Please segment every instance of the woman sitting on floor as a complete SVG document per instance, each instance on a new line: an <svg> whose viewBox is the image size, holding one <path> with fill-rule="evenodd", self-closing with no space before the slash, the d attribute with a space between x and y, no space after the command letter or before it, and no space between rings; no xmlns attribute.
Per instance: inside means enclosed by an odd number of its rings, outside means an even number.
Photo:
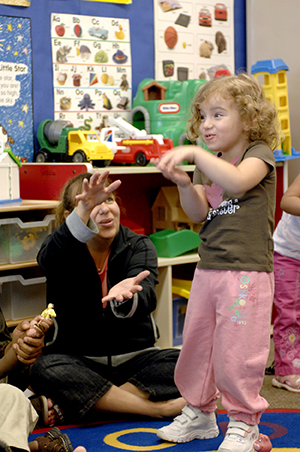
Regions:
<svg viewBox="0 0 300 452"><path fill-rule="evenodd" d="M41 270L47 278L47 293L48 303L54 303L57 316L58 331L55 342L46 349L46 354L33 365L31 371L31 385L36 394L44 394L56 402L67 421L79 421L94 420L102 413L124 413L142 415L158 418L171 417L179 414L185 403L180 396L173 377L179 351L174 349L162 350L155 346L158 336L158 329L152 316L157 304L155 289L157 281L157 254L154 246L147 236L139 235L120 225L120 208L114 192L122 182L116 181L108 185L108 170L101 174L82 174L72 179L65 187L57 213L59 226L44 242L38 255L38 262Z"/></svg>

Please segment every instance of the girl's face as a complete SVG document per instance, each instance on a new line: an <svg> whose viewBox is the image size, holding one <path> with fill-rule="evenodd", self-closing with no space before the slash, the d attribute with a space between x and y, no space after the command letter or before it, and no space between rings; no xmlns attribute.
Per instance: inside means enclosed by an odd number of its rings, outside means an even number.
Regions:
<svg viewBox="0 0 300 452"><path fill-rule="evenodd" d="M199 130L208 149L214 152L221 152L224 154L224 158L230 161L239 155L245 148L249 142L245 133L245 126L242 122L237 108L233 99L225 99L219 95L215 95L210 97L203 102L200 109L201 119Z"/></svg>
<svg viewBox="0 0 300 452"><path fill-rule="evenodd" d="M119 231L120 221L120 209L117 203L113 194L111 194L109 198L104 202L98 206L95 207L91 213L91 217L95 222L99 230L98 236L104 239L113 239Z"/></svg>

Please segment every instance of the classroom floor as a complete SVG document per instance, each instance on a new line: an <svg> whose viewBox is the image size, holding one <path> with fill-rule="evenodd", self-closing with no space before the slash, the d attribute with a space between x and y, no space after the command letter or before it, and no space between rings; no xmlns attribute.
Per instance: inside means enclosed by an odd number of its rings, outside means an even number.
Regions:
<svg viewBox="0 0 300 452"><path fill-rule="evenodd" d="M263 386L261 391L261 395L268 401L269 405L269 409L300 409L300 393L293 393L289 391L281 389L276 388L271 385L273 375L265 375ZM271 338L270 347L270 352L266 368L269 367L272 363L274 359L274 344ZM217 404L219 409L223 409L221 401Z"/></svg>

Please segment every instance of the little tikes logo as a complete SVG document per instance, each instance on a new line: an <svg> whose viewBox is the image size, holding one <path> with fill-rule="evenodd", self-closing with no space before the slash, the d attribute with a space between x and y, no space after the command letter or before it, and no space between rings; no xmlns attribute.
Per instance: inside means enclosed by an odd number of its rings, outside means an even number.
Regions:
<svg viewBox="0 0 300 452"><path fill-rule="evenodd" d="M181 107L180 106L179 104L174 102L175 103L163 103L158 106L158 109L160 113L164 114L177 113L179 112Z"/></svg>

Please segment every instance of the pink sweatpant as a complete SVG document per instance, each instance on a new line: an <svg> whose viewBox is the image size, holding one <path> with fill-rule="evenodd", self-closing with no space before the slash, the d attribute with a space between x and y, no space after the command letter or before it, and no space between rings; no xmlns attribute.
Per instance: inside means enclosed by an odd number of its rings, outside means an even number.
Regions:
<svg viewBox="0 0 300 452"><path fill-rule="evenodd" d="M187 403L204 411L215 411L217 398L222 394L222 403L230 416L252 425L258 424L262 413L268 406L267 401L259 395L263 383L265 368L268 357L270 342L270 319L274 288L274 277L272 273L249 271L205 270L196 269L189 298L183 334L183 345L175 371L175 383Z"/></svg>
<svg viewBox="0 0 300 452"><path fill-rule="evenodd" d="M275 375L287 375L300 374L300 261L292 258L283 256L275 252L274 257L275 290L274 299L274 304L278 313L274 321L273 337L275 348Z"/></svg>

